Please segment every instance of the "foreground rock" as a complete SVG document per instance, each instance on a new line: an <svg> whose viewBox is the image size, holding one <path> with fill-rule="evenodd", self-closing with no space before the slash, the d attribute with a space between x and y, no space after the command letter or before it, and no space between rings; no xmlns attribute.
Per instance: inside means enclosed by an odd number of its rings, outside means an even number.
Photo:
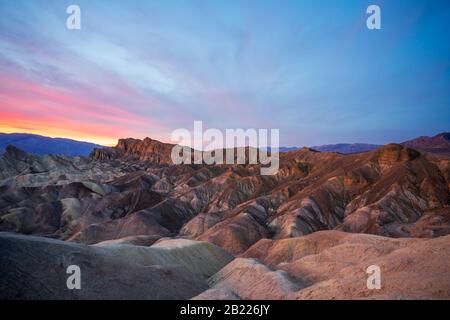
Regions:
<svg viewBox="0 0 450 320"><path fill-rule="evenodd" d="M222 297L238 297L244 299L450 299L450 236L441 237L436 239L395 239L363 234L351 234L335 231L322 231L307 236L281 240L261 240L250 248L241 258L236 259L210 278L209 282L212 287L194 299L210 299ZM381 268L381 290L371 290L367 288L367 268L373 264Z"/></svg>
<svg viewBox="0 0 450 320"><path fill-rule="evenodd" d="M182 266L197 276L206 279L212 276L228 263L232 261L234 257L222 249L210 243L196 241L185 239L163 239L149 247L112 244L98 244L94 246L103 248L107 251L127 261L133 261L140 264L168 266L177 265Z"/></svg>
<svg viewBox="0 0 450 320"><path fill-rule="evenodd" d="M205 278L209 277L234 258L214 245L186 240L173 240L163 241L152 247L112 244L90 246L37 237L0 233L0 299L188 299L200 293L208 288ZM66 271L69 265L78 265L81 270L81 290L69 290L66 285L68 275Z"/></svg>

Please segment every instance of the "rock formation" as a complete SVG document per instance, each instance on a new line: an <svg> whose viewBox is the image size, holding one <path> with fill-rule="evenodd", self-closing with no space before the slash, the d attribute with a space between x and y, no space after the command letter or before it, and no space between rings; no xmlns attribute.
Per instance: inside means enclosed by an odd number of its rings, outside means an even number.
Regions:
<svg viewBox="0 0 450 320"><path fill-rule="evenodd" d="M275 176L260 176L260 165L206 164L173 165L170 161L171 145L152 140L123 139L114 148L95 149L90 158L59 156L35 156L9 146L0 161L0 231L60 239L67 242L30 237L3 235L1 240L14 248L26 243L29 251L19 252L8 260L16 265L42 255L43 262L48 258L39 248L46 246L58 248L54 255L73 250L95 260L108 278L123 281L109 274L109 264L119 267L123 263L134 270L136 279L148 279L140 270L145 266L167 266L175 264L184 271L165 271L158 267L153 271L156 281L171 283L167 273L181 286L190 285L188 273L199 279L192 290L176 287L179 293L168 291L162 296L140 288L123 290L123 297L201 299L218 298L269 299L326 298L449 298L448 256L444 251L450 232L450 161L448 157L424 152L402 145L390 144L369 152L345 155L305 148L280 154L280 170ZM392 284L385 291L369 292L361 285L368 263L383 265ZM411 282L411 290L403 288L402 281L414 272L421 273L426 279L421 283ZM53 290L57 283L50 280L49 290L41 297L84 298ZM5 265L6 279L2 284L9 287L11 279L22 275L12 272ZM213 269L204 268L202 262L192 268L191 256L198 256ZM32 297L16 287L7 297ZM92 297L120 297L116 294L105 295L92 291ZM27 241L36 242L36 256ZM199 248L190 241L202 241ZM415 263L414 267L407 263L408 258ZM22 272L32 272L28 266ZM3 246L8 255L14 255Z"/></svg>

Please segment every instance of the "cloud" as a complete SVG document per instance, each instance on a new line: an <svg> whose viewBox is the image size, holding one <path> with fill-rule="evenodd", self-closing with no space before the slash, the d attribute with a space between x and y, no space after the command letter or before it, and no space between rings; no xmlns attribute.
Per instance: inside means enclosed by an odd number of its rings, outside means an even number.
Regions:
<svg viewBox="0 0 450 320"><path fill-rule="evenodd" d="M145 1L135 0L132 5L122 1L77 1L82 10L82 31L68 31L65 27L65 6L63 2L18 0L13 2L0 1L0 10L4 13L0 22L0 108L3 130L38 130L61 134L113 140L125 136L141 137L149 136L167 141L172 130L181 127L190 128L195 120L202 120L208 127L227 128L281 128L281 143L288 145L315 143L319 144L351 137L364 142L372 138L374 130L382 127L386 135L380 135L378 143L395 139L387 134L394 126L404 128L420 119L422 128L444 128L449 122L429 114L445 114L449 101L448 53L450 48L446 33L449 25L448 10L436 10L424 2L412 1L407 10L403 3L386 3L382 34L368 33L364 26L365 9L363 4L329 2L327 11L314 2L288 1L281 6L275 1L255 2ZM392 50L392 39L396 40L396 50ZM387 113L392 116L387 125L385 119Z"/></svg>

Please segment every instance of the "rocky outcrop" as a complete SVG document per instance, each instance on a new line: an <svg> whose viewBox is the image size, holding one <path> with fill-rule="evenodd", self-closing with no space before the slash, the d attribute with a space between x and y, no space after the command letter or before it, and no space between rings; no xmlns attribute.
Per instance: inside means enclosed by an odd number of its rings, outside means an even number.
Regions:
<svg viewBox="0 0 450 320"><path fill-rule="evenodd" d="M93 150L90 156L96 160L109 160L121 158L130 158L149 161L154 163L163 164L172 164L171 156L171 152L174 145L172 144L168 144L147 138L143 140L129 138L127 139L120 139L115 147L105 148L98 148Z"/></svg>
<svg viewBox="0 0 450 320"><path fill-rule="evenodd" d="M419 152L413 149L396 144L388 144L390 145L383 146L376 150L374 154L374 158L378 163L382 167L386 167L391 166L400 162L411 161L415 159L420 156Z"/></svg>

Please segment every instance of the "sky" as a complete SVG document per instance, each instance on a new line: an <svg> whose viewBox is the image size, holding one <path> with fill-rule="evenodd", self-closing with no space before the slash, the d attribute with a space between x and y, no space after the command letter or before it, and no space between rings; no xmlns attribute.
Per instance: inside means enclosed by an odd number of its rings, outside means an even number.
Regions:
<svg viewBox="0 0 450 320"><path fill-rule="evenodd" d="M151 138L169 142L172 131L178 128L193 129L194 120L202 120L205 128L232 129L264 128L280 130L280 146L308 146L345 142L384 143L404 141L422 135L431 135L450 130L450 0L334 1L204 0L0 0L0 132L24 132L89 141L113 146L120 137ZM373 3L381 7L381 30L368 30L366 8ZM81 8L81 30L68 30L66 8L74 3Z"/></svg>

